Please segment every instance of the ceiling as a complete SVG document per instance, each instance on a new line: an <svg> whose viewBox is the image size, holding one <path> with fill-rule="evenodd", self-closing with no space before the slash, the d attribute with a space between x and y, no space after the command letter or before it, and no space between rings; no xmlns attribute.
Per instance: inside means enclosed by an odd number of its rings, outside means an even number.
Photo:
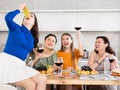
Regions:
<svg viewBox="0 0 120 90"><path fill-rule="evenodd" d="M52 10L56 9L54 10L65 9L120 9L120 0L0 0L0 10L9 10L13 9L18 8L18 6L22 3L26 3L29 8L29 9L36 10Z"/></svg>

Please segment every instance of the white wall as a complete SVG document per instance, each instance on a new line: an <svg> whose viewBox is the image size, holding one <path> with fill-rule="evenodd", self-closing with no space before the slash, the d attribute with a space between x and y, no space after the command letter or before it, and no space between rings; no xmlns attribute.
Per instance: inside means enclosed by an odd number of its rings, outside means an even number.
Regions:
<svg viewBox="0 0 120 90"><path fill-rule="evenodd" d="M38 23L39 25L40 31L74 31L74 27L77 26L81 26L83 31L120 31L120 12L118 9L117 11L115 10L111 11L113 10L84 10L76 11L72 10L68 11L70 10L64 11L65 10L60 11L56 11L52 10L54 11L34 11L36 14L38 19ZM7 12L3 12L1 13L0 14L0 21L1 21L0 25L0 29L1 31L3 30L7 30L7 27L5 23L4 17ZM21 26L22 17L23 19L23 14L19 15L15 18L15 21L19 23Z"/></svg>
<svg viewBox="0 0 120 90"><path fill-rule="evenodd" d="M29 8L32 9L37 10L35 9L40 10L47 10L56 9L54 10L63 9L77 9L75 8L82 9L120 9L120 4L119 6L120 0L12 0L8 1L4 0L0 0L0 10L8 10L16 8L22 3L26 3Z"/></svg>
<svg viewBox="0 0 120 90"><path fill-rule="evenodd" d="M73 31L75 26L81 26L83 31L97 31L95 30L100 31L120 31L120 13L104 12L79 12L78 14L71 12L67 12L69 13L37 13L38 18L39 20L39 24L40 28L42 31L46 30L50 31L48 30L54 31L58 30L63 31Z"/></svg>

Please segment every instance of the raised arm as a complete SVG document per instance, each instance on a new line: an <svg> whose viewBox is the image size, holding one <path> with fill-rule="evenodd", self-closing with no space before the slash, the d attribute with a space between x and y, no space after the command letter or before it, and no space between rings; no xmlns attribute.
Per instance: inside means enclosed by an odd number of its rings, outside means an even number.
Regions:
<svg viewBox="0 0 120 90"><path fill-rule="evenodd" d="M20 5L19 9L17 9L6 14L5 19L7 25L9 29L10 30L12 31L17 30L13 28L17 25L16 24L13 19L14 19L16 15L20 13L20 11L22 11L26 6L26 4L21 4L23 5Z"/></svg>
<svg viewBox="0 0 120 90"><path fill-rule="evenodd" d="M78 42L78 47L80 52L80 56L83 56L84 55L84 51L83 46L81 40L81 33L78 29L77 31L77 34L76 34Z"/></svg>

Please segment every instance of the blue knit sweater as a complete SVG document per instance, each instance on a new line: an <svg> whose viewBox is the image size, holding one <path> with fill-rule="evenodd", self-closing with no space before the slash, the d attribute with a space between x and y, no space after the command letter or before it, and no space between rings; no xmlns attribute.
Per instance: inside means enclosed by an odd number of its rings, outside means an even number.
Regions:
<svg viewBox="0 0 120 90"><path fill-rule="evenodd" d="M3 51L4 52L19 58L24 61L26 58L29 52L31 52L34 46L34 39L30 31L31 30L29 30L24 26L20 26L13 21L13 20L18 13L19 15L20 11L18 10L14 10L16 11L9 12L5 17L6 23L9 29L9 32L7 41L5 47Z"/></svg>

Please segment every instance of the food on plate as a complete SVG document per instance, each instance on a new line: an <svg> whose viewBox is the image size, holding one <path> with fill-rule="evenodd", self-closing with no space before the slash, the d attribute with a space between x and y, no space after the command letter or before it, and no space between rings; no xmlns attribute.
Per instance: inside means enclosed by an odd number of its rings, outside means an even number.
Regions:
<svg viewBox="0 0 120 90"><path fill-rule="evenodd" d="M90 71L86 70L88 71L82 70L78 70L77 73L79 75L83 74L85 75L89 75L92 74L90 75L98 74L98 71L94 70Z"/></svg>
<svg viewBox="0 0 120 90"><path fill-rule="evenodd" d="M85 66L85 65L80 68L82 69L77 71L78 75L84 74L85 75L89 75L92 74L90 75L96 74L99 72L95 70L92 70L89 66Z"/></svg>
<svg viewBox="0 0 120 90"><path fill-rule="evenodd" d="M81 70L89 71L93 71L92 70L89 66L85 66L85 65L81 67Z"/></svg>
<svg viewBox="0 0 120 90"><path fill-rule="evenodd" d="M41 74L52 74L52 72L49 68L48 70L45 71L45 70L40 71Z"/></svg>
<svg viewBox="0 0 120 90"><path fill-rule="evenodd" d="M112 75L116 76L120 76L120 70L118 69L116 69L112 71Z"/></svg>
<svg viewBox="0 0 120 90"><path fill-rule="evenodd" d="M92 75L97 74L98 74L98 71L94 70L92 70L91 73Z"/></svg>
<svg viewBox="0 0 120 90"><path fill-rule="evenodd" d="M42 70L47 71L47 66L45 66L41 64L40 66L36 68L36 70L40 71L44 71Z"/></svg>
<svg viewBox="0 0 120 90"><path fill-rule="evenodd" d="M40 65L40 66L36 68L39 72L40 71L41 74L52 74L52 68L50 66Z"/></svg>

